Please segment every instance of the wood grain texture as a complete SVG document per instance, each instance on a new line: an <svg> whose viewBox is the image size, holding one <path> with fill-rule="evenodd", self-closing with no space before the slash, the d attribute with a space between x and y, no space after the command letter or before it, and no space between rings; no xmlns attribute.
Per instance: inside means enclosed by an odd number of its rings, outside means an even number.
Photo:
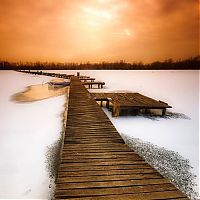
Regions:
<svg viewBox="0 0 200 200"><path fill-rule="evenodd" d="M94 99L98 101L107 99L111 99L111 102L113 103L117 103L121 106L119 107L126 107L145 108L171 108L171 106L170 106L166 103L150 98L139 93L91 93L91 95Z"/></svg>

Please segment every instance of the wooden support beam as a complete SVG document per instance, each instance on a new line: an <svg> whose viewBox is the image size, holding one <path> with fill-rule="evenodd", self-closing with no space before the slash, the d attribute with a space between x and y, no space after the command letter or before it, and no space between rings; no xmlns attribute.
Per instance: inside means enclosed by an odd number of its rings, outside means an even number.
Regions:
<svg viewBox="0 0 200 200"><path fill-rule="evenodd" d="M109 104L109 100L107 100L106 103L106 108L109 109L110 105Z"/></svg>
<svg viewBox="0 0 200 200"><path fill-rule="evenodd" d="M165 116L166 114L166 108L162 109L162 116Z"/></svg>
<svg viewBox="0 0 200 200"><path fill-rule="evenodd" d="M116 103L117 102L114 102L112 110L112 116L114 117L118 117L120 114L120 104Z"/></svg>

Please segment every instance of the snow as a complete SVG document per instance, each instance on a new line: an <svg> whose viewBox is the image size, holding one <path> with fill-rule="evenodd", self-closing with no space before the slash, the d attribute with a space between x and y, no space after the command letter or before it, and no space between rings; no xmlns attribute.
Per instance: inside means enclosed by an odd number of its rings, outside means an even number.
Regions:
<svg viewBox="0 0 200 200"><path fill-rule="evenodd" d="M45 160L46 160L45 154L47 150L47 146L52 144L55 141L59 139L62 128L62 121L61 114L64 109L63 105L66 101L64 96L55 97L50 99L24 104L17 104L9 100L14 93L25 90L28 85L41 84L45 81L49 81L50 77L35 76L9 71L0 71L0 89L1 93L0 104L0 112L1 114L0 119L1 123L0 128L0 156L1 160L0 165L0 198L26 198L45 199L49 198L50 193L49 190L49 186L50 180L46 168Z"/></svg>

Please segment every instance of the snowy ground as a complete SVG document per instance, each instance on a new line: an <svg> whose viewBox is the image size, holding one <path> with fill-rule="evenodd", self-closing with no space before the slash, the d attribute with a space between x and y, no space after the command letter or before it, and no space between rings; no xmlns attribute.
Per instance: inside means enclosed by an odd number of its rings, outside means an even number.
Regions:
<svg viewBox="0 0 200 200"><path fill-rule="evenodd" d="M20 199L24 198L39 199L48 199L50 194L49 187L50 181L48 173L46 169L46 158L45 156L48 146L57 141L60 136L60 133L62 129L62 119L61 115L64 110L65 96L53 97L53 98L32 103L20 104L10 101L12 95L21 91L25 90L27 86L31 85L40 84L50 80L50 77L36 76L10 71L0 71L0 114L1 112L0 119L1 124L0 127L0 160L1 158L0 167L0 198L3 199L7 198Z"/></svg>
<svg viewBox="0 0 200 200"><path fill-rule="evenodd" d="M49 77L38 76L8 71L0 71L0 89L1 93L0 104L0 119L1 123L0 130L0 157L2 162L0 164L0 198L41 198L45 199L49 197L49 188L50 180L47 173L45 163L47 147L57 141L60 137L60 132L62 129L62 119L61 114L64 110L65 97L62 96L27 104L17 104L9 100L12 95L24 90L26 86L37 84L41 84L52 79ZM127 137L132 137L140 139L170 150L177 152L186 159L189 159L191 165L194 167L193 172L198 176L199 166L199 153L198 149L199 145L199 71L94 71L81 71L81 75L88 75L106 83L106 89L100 90L94 90L99 92L123 90L138 92L150 97L167 102L173 107L172 112L185 114L190 119L180 118L157 118L156 120L151 118L145 118L141 116L133 117L128 116L124 117L112 118L110 113L105 108L105 111L120 133ZM76 74L76 71L64 71L64 73L71 74Z"/></svg>

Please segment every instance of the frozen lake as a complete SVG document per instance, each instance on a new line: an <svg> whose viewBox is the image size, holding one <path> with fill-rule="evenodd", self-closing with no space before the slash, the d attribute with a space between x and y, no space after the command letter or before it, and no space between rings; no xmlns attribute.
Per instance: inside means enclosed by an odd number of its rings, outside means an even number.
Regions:
<svg viewBox="0 0 200 200"><path fill-rule="evenodd" d="M45 167L45 155L47 147L60 138L60 133L62 129L62 119L61 115L64 110L65 96L60 96L32 103L20 104L10 101L11 96L26 89L27 86L41 84L48 81L53 78L48 77L31 75L10 71L0 71L0 89L1 93L0 104L1 121L0 132L0 155L1 159L0 168L0 198L41 198L45 199L49 198L49 177ZM199 71L110 71L80 70L81 75L85 75L93 77L100 81L104 81L106 85L105 89L99 90L90 90L97 92L119 91L124 90L132 92L138 92L147 96L166 102L173 107L170 111L171 112L184 114L188 118L157 118L154 120L140 116L124 116L116 118L112 118L110 112L104 109L107 114L119 132L125 135L140 139L170 150L177 152L185 158L189 160L195 174L198 176L199 170ZM76 70L68 71L60 71L68 74L76 74ZM19 185L18 180L21 180Z"/></svg>

